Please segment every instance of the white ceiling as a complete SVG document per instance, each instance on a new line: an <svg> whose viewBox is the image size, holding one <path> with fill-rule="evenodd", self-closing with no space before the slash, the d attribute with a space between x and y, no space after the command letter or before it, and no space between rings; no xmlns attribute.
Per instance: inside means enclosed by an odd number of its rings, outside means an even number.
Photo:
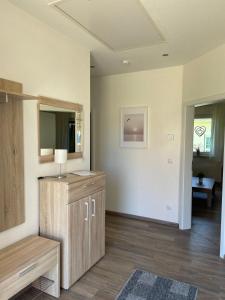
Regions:
<svg viewBox="0 0 225 300"><path fill-rule="evenodd" d="M77 23L81 25L87 31L107 47L114 51L121 51L125 49L130 49L151 46L158 44L164 41L162 36L151 19L149 15L139 1L135 0L112 0L114 1L98 0L91 1L85 0L66 0L55 3L55 7L62 13L68 16ZM129 11L129 17L124 17L127 13Z"/></svg>
<svg viewBox="0 0 225 300"><path fill-rule="evenodd" d="M90 49L92 54L92 63L95 67L92 71L94 75L103 75L128 72L183 64L224 43L225 43L225 0L62 0L49 7L48 3L52 0L8 0L66 35ZM127 65L122 64L123 59L130 61ZM165 53L169 53L168 58L161 55Z"/></svg>

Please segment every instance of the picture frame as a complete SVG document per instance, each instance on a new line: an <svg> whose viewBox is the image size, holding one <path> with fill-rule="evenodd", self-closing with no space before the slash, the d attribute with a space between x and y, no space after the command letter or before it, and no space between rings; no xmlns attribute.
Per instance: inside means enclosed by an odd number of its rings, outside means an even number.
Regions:
<svg viewBox="0 0 225 300"><path fill-rule="evenodd" d="M120 112L120 145L121 147L132 148L147 148L148 144L148 107L146 106L142 106L138 107L121 107Z"/></svg>

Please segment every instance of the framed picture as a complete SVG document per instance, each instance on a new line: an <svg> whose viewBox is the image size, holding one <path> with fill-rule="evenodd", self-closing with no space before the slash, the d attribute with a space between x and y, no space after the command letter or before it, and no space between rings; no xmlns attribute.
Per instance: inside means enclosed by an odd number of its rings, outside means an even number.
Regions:
<svg viewBox="0 0 225 300"><path fill-rule="evenodd" d="M122 107L121 110L121 122L120 145L121 147L142 148L146 148L147 146L148 140L147 142L148 134L148 107Z"/></svg>

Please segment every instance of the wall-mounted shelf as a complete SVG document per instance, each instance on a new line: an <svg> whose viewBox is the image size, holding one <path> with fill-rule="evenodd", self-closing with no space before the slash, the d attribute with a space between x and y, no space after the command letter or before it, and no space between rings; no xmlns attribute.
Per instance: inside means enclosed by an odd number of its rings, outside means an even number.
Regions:
<svg viewBox="0 0 225 300"><path fill-rule="evenodd" d="M21 93L9 92L0 89L0 103L3 102L7 102L7 97L19 99L17 100L37 100L38 98L38 97L26 94Z"/></svg>
<svg viewBox="0 0 225 300"><path fill-rule="evenodd" d="M23 91L23 86L21 83L0 78L0 103L6 103L8 98L14 98L20 100L36 100L39 98L37 97L32 95L24 94Z"/></svg>

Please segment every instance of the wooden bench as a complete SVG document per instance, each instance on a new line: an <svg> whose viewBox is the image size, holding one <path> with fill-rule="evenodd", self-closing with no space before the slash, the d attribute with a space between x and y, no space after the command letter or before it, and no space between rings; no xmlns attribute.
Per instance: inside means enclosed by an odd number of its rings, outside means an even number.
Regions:
<svg viewBox="0 0 225 300"><path fill-rule="evenodd" d="M6 300L13 296L23 289L31 284L40 278L46 279L52 283L44 292L55 297L60 297L60 243L52 240L37 236L30 236L4 249L0 250L0 300ZM42 290L44 286L40 285L39 289Z"/></svg>

